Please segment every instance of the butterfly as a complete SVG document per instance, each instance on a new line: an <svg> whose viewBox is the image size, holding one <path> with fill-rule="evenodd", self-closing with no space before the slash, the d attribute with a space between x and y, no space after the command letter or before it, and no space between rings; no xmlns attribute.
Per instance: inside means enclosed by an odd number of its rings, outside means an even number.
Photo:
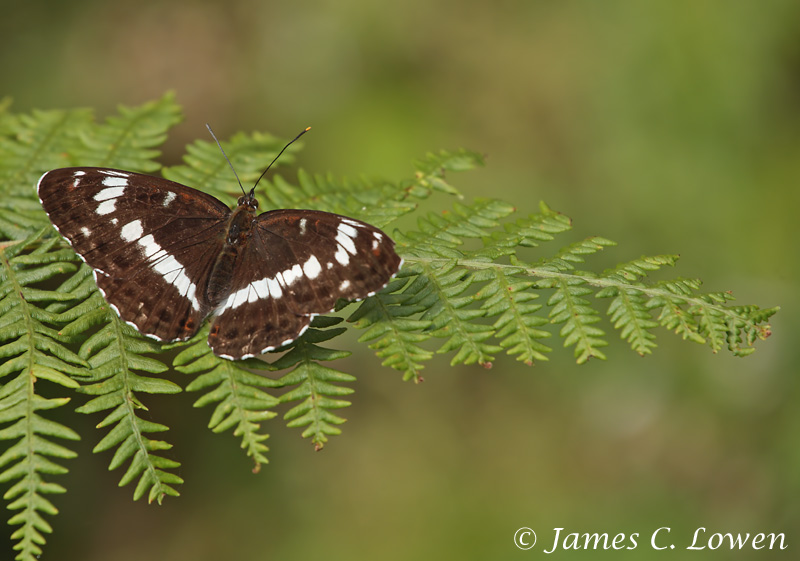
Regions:
<svg viewBox="0 0 800 561"><path fill-rule="evenodd" d="M208 343L215 355L229 359L245 359L285 346L303 335L315 315L331 312L338 299L359 300L373 295L385 286L403 265L388 235L365 222L332 213L298 209L276 209L259 214L254 188L240 197L234 210L213 196L187 186L161 178L115 169L91 167L53 169L40 177L37 190L41 204L56 229L92 269L97 286L119 317L142 333L160 341L186 340L196 334L208 316L213 316Z"/></svg>

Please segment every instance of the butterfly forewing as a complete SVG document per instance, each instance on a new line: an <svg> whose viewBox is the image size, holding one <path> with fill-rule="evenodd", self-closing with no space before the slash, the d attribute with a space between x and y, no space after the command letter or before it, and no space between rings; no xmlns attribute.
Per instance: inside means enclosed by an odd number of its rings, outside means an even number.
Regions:
<svg viewBox="0 0 800 561"><path fill-rule="evenodd" d="M38 189L41 202L50 219L61 234L68 239L76 251L94 270L98 287L120 316L146 334L164 340L186 339L195 333L211 309L205 295L204 282L220 250L227 216L231 211L217 199L174 182L119 170L91 168L66 168L48 172L40 179Z"/></svg>
<svg viewBox="0 0 800 561"><path fill-rule="evenodd" d="M275 210L255 216L256 203L251 194L242 198L235 212L214 197L168 180L117 170L97 168L67 168L47 172L38 183L40 201L54 225L93 270L99 288L120 317L148 335L164 340L186 339L196 332L206 315L216 314L208 340L215 354L229 358L249 357L289 344L304 332L315 315L331 311L338 299L356 300L366 298L384 287L402 264L391 239L383 232L363 222L330 213L307 210Z"/></svg>

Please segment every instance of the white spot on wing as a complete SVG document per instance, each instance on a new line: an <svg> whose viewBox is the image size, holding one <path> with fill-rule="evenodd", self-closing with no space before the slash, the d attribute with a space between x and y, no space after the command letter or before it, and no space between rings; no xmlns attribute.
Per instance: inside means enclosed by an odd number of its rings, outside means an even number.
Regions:
<svg viewBox="0 0 800 561"><path fill-rule="evenodd" d="M340 264L344 266L348 265L349 261L349 255L341 245L335 254L334 257Z"/></svg>
<svg viewBox="0 0 800 561"><path fill-rule="evenodd" d="M45 178L50 172L50 171L43 173L40 177L37 183L37 193L40 191L42 183ZM39 196L40 203L43 202Z"/></svg>
<svg viewBox="0 0 800 561"><path fill-rule="evenodd" d="M138 239L142 236L143 232L142 224L140 220L135 220L122 227L121 233L121 237L127 242L131 242Z"/></svg>
<svg viewBox="0 0 800 561"><path fill-rule="evenodd" d="M75 178L76 177L81 177L85 175L86 173L85 171L79 170L74 173Z"/></svg>
<svg viewBox="0 0 800 561"><path fill-rule="evenodd" d="M189 299L194 309L198 311L200 307L196 295L196 286L186 274L184 266L176 259L160 247L151 234L139 239L138 244L142 248L145 255L152 264L152 269L163 276L164 281L174 286L181 295Z"/></svg>
<svg viewBox="0 0 800 561"><path fill-rule="evenodd" d="M276 280L270 279L265 279L266 281L269 293L272 298L277 299L281 298L282 294L282 291L280 287L280 283Z"/></svg>
<svg viewBox="0 0 800 561"><path fill-rule="evenodd" d="M299 222L300 231L300 235L304 235L306 234L307 220L306 218L302 218Z"/></svg>
<svg viewBox="0 0 800 561"><path fill-rule="evenodd" d="M102 182L102 184L108 187L123 187L127 186L128 182L127 178L116 175L112 175L114 176L105 177Z"/></svg>
<svg viewBox="0 0 800 561"><path fill-rule="evenodd" d="M251 303L255 302L259 299L258 294L252 282L248 287L247 294L247 298L246 302Z"/></svg>
<svg viewBox="0 0 800 561"><path fill-rule="evenodd" d="M85 227L81 227L81 232L84 236L85 237L89 237L91 234L91 230L87 227L83 226Z"/></svg>
<svg viewBox="0 0 800 561"><path fill-rule="evenodd" d="M152 234L143 237L139 240L139 244L143 249L146 257L150 258L152 256L157 253L162 249L159 244L156 243Z"/></svg>
<svg viewBox="0 0 800 561"><path fill-rule="evenodd" d="M166 195L164 200L162 204L163 207L168 207L172 201L174 201L177 196L175 192L169 191Z"/></svg>
<svg viewBox="0 0 800 561"><path fill-rule="evenodd" d="M163 278L166 282L173 285L177 278L180 273L180 269L173 269L163 274Z"/></svg>
<svg viewBox="0 0 800 561"><path fill-rule="evenodd" d="M340 290L346 290L350 285L351 284L349 280L343 280L340 285Z"/></svg>
<svg viewBox="0 0 800 561"><path fill-rule="evenodd" d="M264 299L269 296L268 279L262 279L255 282L250 285L253 289L252 294L253 294L252 299L248 299L248 301L255 301L258 299Z"/></svg>
<svg viewBox="0 0 800 561"><path fill-rule="evenodd" d="M114 170L106 169L102 170L101 169L101 173L109 176L121 177L125 178L130 176L130 174L126 172Z"/></svg>
<svg viewBox="0 0 800 561"><path fill-rule="evenodd" d="M239 307L241 305L247 302L248 298L249 286L236 292L232 305L233 308Z"/></svg>
<svg viewBox="0 0 800 561"><path fill-rule="evenodd" d="M294 339L289 341L290 342L297 339L305 333L308 329L310 325L310 323L307 325L303 326L303 328L302 328ZM309 314L309 319L311 320L318 315L316 314Z"/></svg>
<svg viewBox="0 0 800 561"><path fill-rule="evenodd" d="M358 232L354 227L343 222L338 227L338 231L343 234L353 239L357 238Z"/></svg>
<svg viewBox="0 0 800 561"><path fill-rule="evenodd" d="M97 208L95 212L99 215L106 215L111 213L116 210L116 203L115 199L111 199L102 202Z"/></svg>
<svg viewBox="0 0 800 561"><path fill-rule="evenodd" d="M245 287L231 294L220 307L218 314L230 309L234 309L242 305L247 302L252 303L260 299L266 299L270 297L277 299L282 297L281 283L278 279L264 278L251 283Z"/></svg>
<svg viewBox="0 0 800 561"><path fill-rule="evenodd" d="M289 286L294 283L295 280L303 276L303 271L300 265L297 264L290 269L283 271L282 275L286 286Z"/></svg>
<svg viewBox="0 0 800 561"><path fill-rule="evenodd" d="M168 256L167 252L163 249L158 250L156 253L149 257L149 259L152 263L156 263L156 262L165 258Z"/></svg>
<svg viewBox="0 0 800 561"><path fill-rule="evenodd" d="M194 297L196 287L185 274L183 266L172 256L169 256L155 264L154 269L165 276L173 271L174 277L170 281L178 290L181 295L188 297L192 301L196 308L200 308Z"/></svg>
<svg viewBox="0 0 800 561"><path fill-rule="evenodd" d="M316 278L322 271L321 265L317 259L313 254L306 262L303 266L303 270L306 276L312 279Z"/></svg>
<svg viewBox="0 0 800 561"><path fill-rule="evenodd" d="M235 294L231 294L224 302L224 303L219 306L219 309L218 314L220 314L226 310L232 307L233 302L235 298Z"/></svg>
<svg viewBox="0 0 800 561"><path fill-rule="evenodd" d="M122 186L116 185L118 186L108 186L107 188L103 189L94 195L93 199L99 202L117 198L121 196L124 192L125 188ZM113 180L113 178L106 178L102 181L105 185L107 180Z"/></svg>
<svg viewBox="0 0 800 561"><path fill-rule="evenodd" d="M346 235L340 230L336 237L336 242L338 243L352 255L356 255L356 249L355 245L353 241L350 237Z"/></svg>

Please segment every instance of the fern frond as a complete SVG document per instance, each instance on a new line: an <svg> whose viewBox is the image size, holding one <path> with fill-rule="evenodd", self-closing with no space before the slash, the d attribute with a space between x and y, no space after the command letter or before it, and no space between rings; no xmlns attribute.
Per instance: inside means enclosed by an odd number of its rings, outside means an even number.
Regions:
<svg viewBox="0 0 800 561"><path fill-rule="evenodd" d="M421 307L419 318L433 321L415 334L449 338L439 352L456 351L452 363L465 361L489 364L493 353L503 349L527 363L545 359L549 348L539 341L548 336L542 305L533 302L542 288L555 290L546 302L548 323L561 326L559 333L566 347L573 346L578 364L592 358L607 358L602 349L608 345L599 312L587 296L610 299L607 313L620 335L638 354L649 354L655 346L654 328L660 324L693 341L709 344L714 352L725 346L739 357L751 353L753 343L771 334L765 320L778 310L728 306L729 293L699 293L700 282L686 279L646 283L646 277L665 266L672 266L679 256L663 255L632 260L600 274L575 269L595 253L616 243L598 236L567 245L552 256L542 256L533 265L519 258L520 250L531 251L570 228L570 220L542 205L539 214L515 220L511 206L479 199L472 206L456 205L454 214L428 215L420 222L420 230L397 235L399 249L408 264L403 273L411 279L398 297ZM478 249L469 248L467 241L481 238ZM499 347L492 347L491 337L498 339ZM497 316L493 325L488 325L486 319ZM371 327L376 332L382 327Z"/></svg>
<svg viewBox="0 0 800 561"><path fill-rule="evenodd" d="M383 182L377 185L371 182L335 179L332 174L312 174L300 169L298 173L298 182L295 186L277 174L265 188L266 198L271 208L306 208L338 213L363 220L380 228L384 227L401 216L413 211L416 207L415 201L428 195L430 191L410 193L406 186L395 183Z"/></svg>
<svg viewBox="0 0 800 561"><path fill-rule="evenodd" d="M180 390L175 384L155 378L147 378L134 373L135 369L160 373L166 369L162 363L139 356L139 352L155 352L159 347L147 342L134 342L136 337L122 335L129 329L113 315L95 288L87 267L78 268L64 259L62 264L54 263L37 268L38 273L46 278L49 269L61 274L73 274L50 296L45 319L49 324L66 325L58 337L51 335L51 340L74 341L84 338L89 329L102 324L106 326L85 342L79 357L65 347L51 342L46 348L45 360L56 363L52 372L69 374L95 382L82 391L103 396L89 402L81 410L91 412L114 409L100 426L116 425L97 447L96 451L118 447L110 467L115 468L132 456L131 464L122 479L122 485L139 477L139 484L134 494L137 498L149 490L151 501L176 492L170 485L180 483L180 478L165 471L179 464L151 453L170 447L166 443L147 439L143 433L165 430L161 425L146 422L136 417L134 409L140 403L133 392L172 393ZM179 110L171 94L159 100L134 108L120 107L118 116L109 117L104 124L94 125L89 111L69 111L35 112L15 118L7 126L9 133L0 140L0 171L4 187L12 191L18 184L20 197L2 197L10 205L6 210L0 203L0 233L15 235L35 225L48 223L32 188L42 171L67 165L92 164L151 171L160 166L152 159L160 153L152 148L164 142L167 130L179 120ZM55 236L43 245L50 248L54 244L74 262L76 256ZM87 357L91 370L68 367L70 361L84 364ZM27 220L28 209L32 213L33 219ZM93 345L99 346L100 350L91 351Z"/></svg>
<svg viewBox="0 0 800 561"><path fill-rule="evenodd" d="M554 284L555 292L547 302L551 306L550 321L554 324L564 324L559 333L564 339L564 347L575 346L574 355L579 365L585 362L590 358L606 359L605 354L599 349L609 344L604 338L605 332L594 325L600 321L599 312L592 308L590 303L584 296L592 293L591 289L584 285L584 281L580 279L562 279Z"/></svg>
<svg viewBox="0 0 800 561"><path fill-rule="evenodd" d="M346 319L354 323L355 327L367 330L359 337L359 342L374 341L368 346L376 351L377 356L383 360L382 364L403 372L403 380L413 379L417 383L423 380L420 374L424 362L432 359L433 353L419 345L430 337L422 332L430 327L431 320L410 319L425 308L421 306L408 304L410 294L398 292L408 283L408 269L399 271L396 279L376 295L361 302L357 310Z"/></svg>
<svg viewBox="0 0 800 561"><path fill-rule="evenodd" d="M615 328L620 330L620 336L630 344L632 349L641 356L651 353L656 346L655 335L652 330L660 324L653 319L648 307L646 295L635 288L621 288L617 286L609 286L597 292L596 298L612 298L607 311ZM625 284L634 283L665 266L674 266L678 258L678 255L660 255L656 256L646 256L617 266L613 269L604 272L603 277Z"/></svg>
<svg viewBox="0 0 800 561"><path fill-rule="evenodd" d="M97 428L113 427L94 448L94 452L116 449L109 466L113 470L130 460L127 470L120 480L120 487L138 479L134 494L135 501L147 493L149 503L156 499L160 504L165 495L178 496L178 492L173 486L184 482L181 478L168 470L176 469L180 463L156 454L171 449L172 445L164 441L150 439L145 434L169 430L166 426L145 420L139 417L136 410L148 410L135 393L170 394L181 392L180 387L165 379L141 375L137 371L159 374L169 369L163 362L142 355L160 351L160 345L145 338L111 312L107 310L106 325L88 338L81 346L79 355L89 363L92 371L87 379L90 383L80 388L81 392L95 397L76 410L87 414L110 411Z"/></svg>
<svg viewBox="0 0 800 561"><path fill-rule="evenodd" d="M259 471L261 465L268 463L266 452L270 449L263 443L269 435L261 431L261 423L278 415L272 410L280 402L261 388L277 387L275 380L254 373L243 367L256 368L263 371L266 363L256 360L234 362L214 356L206 342L208 327L192 340L197 341L184 348L175 358L173 363L177 371L198 376L186 388L187 392L207 390L194 404L195 408L217 403L207 426L217 434L233 428L233 435L242 438L241 446L255 462L254 472Z"/></svg>
<svg viewBox="0 0 800 561"><path fill-rule="evenodd" d="M77 341L83 338L82 334L99 324L104 323L107 317L107 304L102 297L96 287L91 269L86 264L81 264L77 271L61 283L57 290L71 295L73 299L60 302L54 302L48 306L47 310L58 314L56 323L63 326L59 332L71 341Z"/></svg>
<svg viewBox="0 0 800 561"><path fill-rule="evenodd" d="M0 138L0 182L3 186L3 195L0 199L0 238L19 241L48 223L32 187L44 171L69 164L68 154L75 143L75 136L90 125L92 114L89 110L54 111L34 111L29 114L12 115L7 118L4 127L4 133Z"/></svg>
<svg viewBox="0 0 800 561"><path fill-rule="evenodd" d="M158 170L162 165L154 160L161 152L153 147L162 145L167 137L167 131L181 120L181 111L175 100L174 93L168 93L160 99L133 108L118 106L119 114L108 117L104 123L85 128L81 131L79 136L83 144L82 148L72 153L73 164L117 168L134 171L151 172Z"/></svg>
<svg viewBox="0 0 800 561"><path fill-rule="evenodd" d="M409 295L408 304L420 304L425 310L419 318L430 323L427 331L431 336L447 339L436 352L443 353L455 351L455 355L451 360L451 365L477 363L489 368L494 358L494 354L502 350L501 346L484 343L494 335L494 330L490 325L473 321L486 315L486 310L471 308L474 298L471 294L463 295L469 288L473 279L472 275L453 260L444 262L440 267L424 262L409 268L408 273L418 275L404 291Z"/></svg>
<svg viewBox="0 0 800 561"><path fill-rule="evenodd" d="M227 163L220 153L219 148L214 141L197 140L186 147L187 153L183 158L184 164L162 168L162 174L166 178L206 192L226 201L240 197L241 191ZM269 134L257 133L248 134L238 133L228 141L221 142L226 154L237 171L239 177L245 186L254 183L265 167L280 151L284 147L285 142ZM284 165L292 160L291 155L299 149L300 142L292 144L274 166Z"/></svg>
<svg viewBox="0 0 800 561"><path fill-rule="evenodd" d="M344 332L344 328L329 328L341 322L341 318L329 317L317 317L304 335L293 343L287 353L270 365L277 370L293 369L277 381L276 387L295 387L280 396L280 403L300 402L284 415L288 427L306 427L302 434L305 439L309 437L317 450L322 449L329 436L342 434L338 426L344 423L345 419L335 414L331 410L349 406L351 402L337 398L353 393L352 389L339 385L355 381L356 377L320 364L326 362L348 357L351 353L319 346L320 343L330 340Z"/></svg>
<svg viewBox="0 0 800 561"><path fill-rule="evenodd" d="M520 269L486 269L484 276L490 280L480 290L474 298L484 301L481 307L487 317L499 316L492 325L495 338L499 339L499 346L509 354L531 366L537 360L549 360L545 353L552 350L539 341L552 335L548 332L539 328L548 324L548 320L537 314L543 306L533 301L538 299L538 294L530 290L536 283L518 277Z"/></svg>
<svg viewBox="0 0 800 561"><path fill-rule="evenodd" d="M725 303L733 297L726 293L696 294L701 284L697 279L679 279L674 281L663 281L657 284L656 289L646 304L648 310L661 310L658 319L660 324L686 339L701 343L708 343L714 353L726 346L735 356L746 356L754 352L754 341L766 339L771 333L771 327L766 323L780 308L762 309L756 306L726 306Z"/></svg>
<svg viewBox="0 0 800 561"><path fill-rule="evenodd" d="M42 515L57 515L57 508L42 495L66 492L61 485L48 481L48 476L66 473L66 468L52 460L70 459L76 456L74 451L55 443L52 439L79 440L78 434L70 428L46 418L40 412L66 405L71 398L46 399L40 396L37 384L44 380L74 391L79 385L67 374L79 371L85 362L62 345L62 336L45 324L53 322L53 314L41 306L71 297L61 292L47 290L34 286L71 270L75 266L68 261L73 258L56 247L55 239L41 243L41 232L20 243L0 249L0 368L0 380L12 376L0 386L0 425L6 425L0 432L0 440L13 442L0 457L0 483L17 481L4 495L9 510L20 511L9 519L9 525L21 525L11 536L16 541L17 559L32 560L40 555L45 533L51 533L52 529Z"/></svg>
<svg viewBox="0 0 800 561"><path fill-rule="evenodd" d="M516 220L503 223L500 231L492 231L489 237L483 240L483 247L471 253L471 257L478 258L488 258L494 260L505 255L516 255L520 248L534 248L543 243L553 241L555 236L571 229L571 220L560 213L551 210L545 203L540 202L540 212Z"/></svg>
<svg viewBox="0 0 800 561"><path fill-rule="evenodd" d="M446 171L463 171L483 164L482 158L475 153L462 150L454 153L443 151L437 155L429 155L429 159L417 164L415 180L399 182L335 179L332 174L311 174L302 170L298 174L298 185L293 185L278 175L265 188L268 204L273 208L307 208L339 213L363 220L382 229L401 216L416 209L416 202L428 198L435 190L451 194L459 193L443 179Z"/></svg>
<svg viewBox="0 0 800 561"><path fill-rule="evenodd" d="M645 305L646 301L642 294L634 290L622 290L616 289L617 294L610 304L607 312L615 328L620 330L620 336L631 344L632 349L642 356L650 354L655 346L655 335L650 331L659 324L653 320Z"/></svg>
<svg viewBox="0 0 800 561"><path fill-rule="evenodd" d="M478 239L491 237L490 232L499 225L498 221L514 212L513 205L494 199L478 199L471 205L455 204L452 211L447 211L440 214L430 213L418 219L418 230L395 234L399 252L417 257L434 257L457 258L465 257L465 253L457 248L464 244L464 239Z"/></svg>
<svg viewBox="0 0 800 561"><path fill-rule="evenodd" d="M485 164L483 156L478 153L459 148L456 152L442 150L438 153L427 153L424 159L415 162L416 174L416 184L423 188L460 196L459 191L445 180L448 172L466 171Z"/></svg>
<svg viewBox="0 0 800 561"><path fill-rule="evenodd" d="M737 306L732 308L732 313L727 318L727 345L734 355L742 357L747 356L755 351L754 343L758 340L765 339L771 335L771 329L767 322L771 316L778 312L778 308L762 309L752 306Z"/></svg>
<svg viewBox="0 0 800 561"><path fill-rule="evenodd" d="M615 242L599 237L593 237L575 242L563 248L554 257L543 257L535 264L540 271L570 272L575 270L575 264L581 263L585 262L585 257L602 250L606 247L616 245ZM543 288L547 286L548 282L542 282L538 285Z"/></svg>

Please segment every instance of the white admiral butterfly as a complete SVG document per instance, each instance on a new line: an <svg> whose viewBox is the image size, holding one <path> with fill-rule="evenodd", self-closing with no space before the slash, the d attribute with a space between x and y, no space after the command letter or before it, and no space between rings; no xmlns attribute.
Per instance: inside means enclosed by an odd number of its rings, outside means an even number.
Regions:
<svg viewBox="0 0 800 561"><path fill-rule="evenodd" d="M350 300L366 299L385 286L403 263L394 250L394 242L380 230L364 222L330 213L311 210L279 209L257 215L258 203L252 190L240 198L234 211L213 196L169 180L113 169L82 167L56 169L43 174L38 183L39 198L54 227L66 238L82 259L93 268L96 284L118 316L147 336L164 341L185 340L196 334L206 316L215 315L207 342L215 354L228 359L249 358L291 343L306 331L314 315L330 312L339 298Z"/></svg>

